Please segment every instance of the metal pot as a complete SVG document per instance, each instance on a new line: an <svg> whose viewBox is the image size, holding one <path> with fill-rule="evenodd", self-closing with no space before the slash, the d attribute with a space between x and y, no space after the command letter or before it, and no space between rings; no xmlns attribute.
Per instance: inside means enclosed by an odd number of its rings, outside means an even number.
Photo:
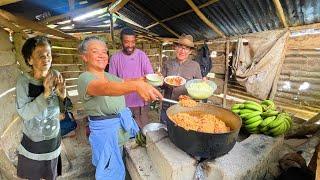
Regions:
<svg viewBox="0 0 320 180"><path fill-rule="evenodd" d="M183 107L178 104L176 104L167 109L168 121L167 127L170 140L178 147L187 153L195 157L203 158L208 159L213 159L217 157L221 156L229 152L233 147L235 145L242 122L239 116L228 110L223 108L208 104L199 104L198 106L190 108L186 107ZM226 123L232 130L227 133L207 133L199 132L191 130L186 130L183 128L176 125L170 118L173 114L184 112L189 112L191 111L201 111L212 114Z"/></svg>

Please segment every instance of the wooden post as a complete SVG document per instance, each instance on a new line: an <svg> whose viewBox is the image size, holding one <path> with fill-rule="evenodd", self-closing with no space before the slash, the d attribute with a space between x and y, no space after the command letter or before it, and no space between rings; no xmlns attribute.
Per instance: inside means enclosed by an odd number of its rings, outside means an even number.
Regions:
<svg viewBox="0 0 320 180"><path fill-rule="evenodd" d="M226 55L225 64L226 68L225 75L224 85L223 92L224 93L223 98L223 106L221 107L226 108L226 104L227 102L226 98L227 94L227 88L229 76L229 47L230 43L229 39L227 39L226 44L226 53L225 57Z"/></svg>
<svg viewBox="0 0 320 180"><path fill-rule="evenodd" d="M121 9L126 3L128 3L129 0L116 0L116 1L110 4L108 10L110 13L114 13Z"/></svg>
<svg viewBox="0 0 320 180"><path fill-rule="evenodd" d="M216 33L220 36L223 37L225 37L224 33L216 26L205 17L205 16L194 3L192 0L186 0L186 1L193 10L202 21L207 25Z"/></svg>
<svg viewBox="0 0 320 180"><path fill-rule="evenodd" d="M318 153L317 160L316 175L316 179L319 180L320 178L320 155L319 151L320 153L320 149L318 146Z"/></svg>
<svg viewBox="0 0 320 180"><path fill-rule="evenodd" d="M280 20L286 29L288 26L288 24L287 24L283 9L279 0L273 0L275 6L277 11L278 16Z"/></svg>
<svg viewBox="0 0 320 180"><path fill-rule="evenodd" d="M163 49L162 42L160 42L159 57L159 63L158 70L156 71L161 72L163 65L162 51Z"/></svg>
<svg viewBox="0 0 320 180"><path fill-rule="evenodd" d="M0 6L3 6L8 4L15 3L23 0L1 0L0 2Z"/></svg>
<svg viewBox="0 0 320 180"><path fill-rule="evenodd" d="M112 41L112 45L113 49L116 49L115 45L116 46L115 44L114 33L113 15L114 14L110 13L110 32Z"/></svg>
<svg viewBox="0 0 320 180"><path fill-rule="evenodd" d="M24 38L28 37L26 33L23 31L22 30L22 29L13 24L6 19L0 16L0 26L6 27L15 32L18 32L22 34Z"/></svg>
<svg viewBox="0 0 320 180"><path fill-rule="evenodd" d="M68 34L66 34L58 30L54 29L52 29L42 24L34 22L23 17L19 17L14 15L7 11L1 10L0 8L0 16L10 22L18 24L20 26L26 27L31 29L37 31L47 34L56 35L54 36L62 37L68 39L76 39L75 37Z"/></svg>

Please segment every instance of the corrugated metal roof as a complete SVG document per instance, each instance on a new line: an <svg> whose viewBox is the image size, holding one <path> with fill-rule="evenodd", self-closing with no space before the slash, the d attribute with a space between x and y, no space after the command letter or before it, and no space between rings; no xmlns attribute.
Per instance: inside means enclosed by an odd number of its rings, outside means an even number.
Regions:
<svg viewBox="0 0 320 180"><path fill-rule="evenodd" d="M274 7L272 2L263 0L250 1L246 0L240 0L242 1L234 0L228 1L221 1L208 7L203 9L203 13L213 22L217 22L218 27L227 35L236 35L248 33L268 30L272 29L279 28L279 22L278 18L275 13Z"/></svg>
<svg viewBox="0 0 320 180"><path fill-rule="evenodd" d="M201 12L222 31L229 36L276 29L283 28L283 26L278 17L274 4L272 0L221 0L201 9ZM296 0L280 0L283 8L289 25L294 26L319 22L320 20L320 0L310 0L306 1ZM184 33L188 33L192 35L197 39L203 39L216 37L215 33L205 24L199 19L195 13L190 13L163 23L179 34ZM135 2L139 3L159 19L164 19L185 11L191 9L185 1L165 0L150 1L146 0L135 0ZM199 6L209 1L206 0L193 0L196 5ZM160 35L160 32L153 31L153 27L151 30ZM130 6L129 2L126 6ZM155 22L151 22L149 25Z"/></svg>
<svg viewBox="0 0 320 180"><path fill-rule="evenodd" d="M180 34L184 33L189 34L191 34L195 40L207 39L214 38L216 35L208 26L203 23L199 17L194 14L196 13L191 13L166 22L167 25L176 31L176 33Z"/></svg>
<svg viewBox="0 0 320 180"><path fill-rule="evenodd" d="M284 9L285 13L285 15L290 26L295 26L314 23L320 21L320 1L318 0L281 0L281 4Z"/></svg>
<svg viewBox="0 0 320 180"><path fill-rule="evenodd" d="M153 20L146 15L141 12L140 11L140 10L135 7L130 3L127 3L119 12L123 15L132 20L140 25L144 27L149 25L150 24L154 22Z"/></svg>
<svg viewBox="0 0 320 180"><path fill-rule="evenodd" d="M219 0L206 7L199 9L203 14L223 32L228 36L250 33L282 28L283 26L278 17L276 11L274 4L272 0ZM155 21L139 10L132 2L138 4L147 10L155 17L160 20L168 18L191 9L187 2L182 0L130 0L119 12L130 19L144 27L148 26L155 23ZM295 26L320 22L320 0L280 0L282 6L289 26ZM35 15L48 11L52 15L56 15L66 13L69 9L67 0L61 0L57 1L51 0L44 1L38 0L28 0L0 7L15 14L23 15L33 20ZM218 37L194 12L191 12L179 17L164 22L164 24L170 28L175 32L179 34L186 33L193 35L198 40ZM149 29L150 31L161 36L170 37L176 37L159 24ZM214 1L204 0L192 0L198 7L206 3ZM81 5L76 1L76 8L84 7L99 1L97 0L88 0L89 4Z"/></svg>
<svg viewBox="0 0 320 180"><path fill-rule="evenodd" d="M179 13L187 10L190 9L190 8L186 2L182 0L175 1L169 0L137 0L133 1L144 6L147 10L152 11L153 15L159 19L165 19L165 18L173 16Z"/></svg>
<svg viewBox="0 0 320 180"><path fill-rule="evenodd" d="M162 37L168 37L172 36L172 34L164 28L161 26L155 26L149 29L150 31L155 33Z"/></svg>

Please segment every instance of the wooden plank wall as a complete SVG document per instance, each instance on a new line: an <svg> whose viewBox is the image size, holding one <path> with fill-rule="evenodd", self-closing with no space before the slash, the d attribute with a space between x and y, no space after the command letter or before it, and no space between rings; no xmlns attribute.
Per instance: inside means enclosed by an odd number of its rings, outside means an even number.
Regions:
<svg viewBox="0 0 320 180"><path fill-rule="evenodd" d="M281 72L277 86L277 91L275 97L275 101L284 109L292 113L301 118L308 119L312 117L315 113L320 111L320 39L320 35L304 35L306 36L290 37L287 43L287 48L284 63L282 67ZM214 43L208 46L210 50L214 50L218 52L218 57L213 58L213 68L211 71L216 74L215 82L222 82L218 86L219 88L223 82L225 71L225 56L224 51L225 47L225 43ZM244 87L240 86L238 83L231 79L228 84L228 94L239 98L260 101L257 99L246 92ZM299 91L299 87L304 83L309 83L309 89ZM231 49L235 49L235 43L231 43ZM289 81L290 89L286 88ZM217 91L217 95L221 92Z"/></svg>
<svg viewBox="0 0 320 180"><path fill-rule="evenodd" d="M217 57L215 57L211 58L212 62L212 67L211 72L214 73L215 73L215 77L213 80L217 85L217 89L215 92L215 94L219 94L223 93L223 88L225 76L226 69L225 65L226 53L226 43L214 42L213 43L208 45L210 52L215 51L217 52Z"/></svg>
<svg viewBox="0 0 320 180"><path fill-rule="evenodd" d="M278 101L282 103L288 103L293 105L298 108L309 110L313 112L320 112L320 35L306 35L304 36L292 37L288 40L287 49L283 66L281 72L278 84L277 91L275 98ZM309 86L305 91L303 88Z"/></svg>
<svg viewBox="0 0 320 180"><path fill-rule="evenodd" d="M7 32L0 28L0 83L0 137L0 179L8 178L12 180L16 172L14 165L17 165L16 147L17 147L21 137L20 132L22 128L22 124L20 119L16 111L16 101L15 99L16 93L15 89L16 85L16 80L20 73L19 67L16 60L15 55L15 51L13 43L10 40L8 32Z"/></svg>
<svg viewBox="0 0 320 180"><path fill-rule="evenodd" d="M62 74L66 81L67 91L68 95L71 99L73 103L75 108L81 108L77 106L79 101L78 95L72 96L71 92L74 91L78 92L77 91L77 80L79 75L85 70L85 66L79 55L78 56L77 48L80 41L70 40L65 40L51 39L52 47L52 68L57 70L62 73Z"/></svg>

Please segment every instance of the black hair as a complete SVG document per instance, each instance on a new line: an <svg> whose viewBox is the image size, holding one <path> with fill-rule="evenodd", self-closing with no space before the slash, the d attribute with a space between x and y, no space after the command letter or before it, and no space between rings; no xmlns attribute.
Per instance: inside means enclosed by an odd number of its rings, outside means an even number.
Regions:
<svg viewBox="0 0 320 180"><path fill-rule="evenodd" d="M21 51L25 61L27 65L32 66L29 64L29 60L33 52L37 46L45 45L49 45L51 48L51 42L44 36L37 36L27 39L23 46Z"/></svg>
<svg viewBox="0 0 320 180"><path fill-rule="evenodd" d="M124 35L131 35L135 36L136 35L134 31L132 31L134 30L128 27L127 27L123 29L122 30L120 33L120 37L122 41Z"/></svg>

